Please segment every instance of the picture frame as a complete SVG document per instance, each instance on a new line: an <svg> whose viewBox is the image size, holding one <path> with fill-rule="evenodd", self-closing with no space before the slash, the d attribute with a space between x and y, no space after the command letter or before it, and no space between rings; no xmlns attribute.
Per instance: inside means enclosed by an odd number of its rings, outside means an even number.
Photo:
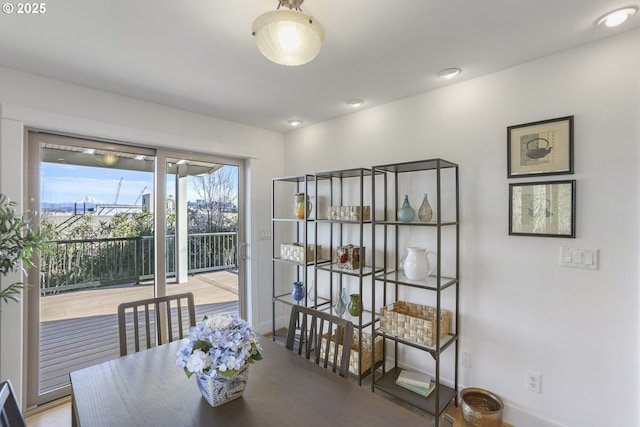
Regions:
<svg viewBox="0 0 640 427"><path fill-rule="evenodd" d="M538 236L575 238L576 180L564 180L562 181L530 182L509 184L509 235Z"/></svg>
<svg viewBox="0 0 640 427"><path fill-rule="evenodd" d="M558 118L511 126L507 127L507 172L508 178L531 176L573 174L573 130L574 116L567 116Z"/></svg>

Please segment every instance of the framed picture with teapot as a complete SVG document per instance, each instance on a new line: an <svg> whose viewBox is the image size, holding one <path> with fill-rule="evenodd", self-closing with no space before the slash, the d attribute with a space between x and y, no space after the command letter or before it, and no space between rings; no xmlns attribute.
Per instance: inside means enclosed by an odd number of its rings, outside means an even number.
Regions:
<svg viewBox="0 0 640 427"><path fill-rule="evenodd" d="M508 178L531 176L573 174L573 116L557 118L507 127L507 152Z"/></svg>
<svg viewBox="0 0 640 427"><path fill-rule="evenodd" d="M509 235L519 235L575 238L575 194L576 180L571 180L560 181L513 183L509 185Z"/></svg>

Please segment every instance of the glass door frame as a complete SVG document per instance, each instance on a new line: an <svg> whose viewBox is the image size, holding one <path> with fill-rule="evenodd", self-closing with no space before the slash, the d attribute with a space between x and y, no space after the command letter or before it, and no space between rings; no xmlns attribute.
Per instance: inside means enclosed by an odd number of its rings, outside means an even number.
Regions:
<svg viewBox="0 0 640 427"><path fill-rule="evenodd" d="M166 216L166 194L167 158L179 157L188 160L195 160L234 166L238 167L238 252L237 257L239 314L243 317L247 317L246 266L245 249L246 245L245 194L246 159L231 158L187 151L178 151L144 147L124 142L109 142L80 137L60 135L28 128L25 149L28 165L26 174L28 209L32 211L39 211L41 203L41 139L38 135L45 134L48 140L56 140L65 145L76 145L81 147L112 150L121 147L128 152L135 152L154 157L154 232L157 242L165 242L166 238L165 220ZM27 277L29 288L26 293L26 311L25 315L27 360L25 373L27 406L31 407L43 404L70 394L70 386L65 386L43 394L39 393L40 333L40 316L39 275L37 270ZM166 278L165 244L156 244L154 251L155 260L154 291L157 296L167 295Z"/></svg>
<svg viewBox="0 0 640 427"><path fill-rule="evenodd" d="M245 185L246 163L244 159L219 156L192 152L158 149L156 155L155 185L158 190L154 203L155 214L154 218L157 241L164 241L166 237L166 230L164 222L166 217L166 201L167 191L166 186L167 164L169 158L174 158L234 166L238 167L238 233L237 237L238 245L237 264L238 276L238 293L239 315L247 319L246 264L246 256L245 252L246 242L245 200L246 189ZM160 248L161 245L156 245L155 250L156 271L165 271L164 247ZM156 293L160 296L166 295L166 274L160 276L156 274L155 279Z"/></svg>

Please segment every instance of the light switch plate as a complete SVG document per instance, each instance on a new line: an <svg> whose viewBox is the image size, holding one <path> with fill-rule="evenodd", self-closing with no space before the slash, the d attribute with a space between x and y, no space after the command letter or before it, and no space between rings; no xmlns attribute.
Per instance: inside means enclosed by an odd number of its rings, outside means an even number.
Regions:
<svg viewBox="0 0 640 427"><path fill-rule="evenodd" d="M599 265L599 249L586 249L561 246L560 249L560 266L563 267L598 270Z"/></svg>
<svg viewBox="0 0 640 427"><path fill-rule="evenodd" d="M271 230L261 230L259 239L262 240L270 240L271 238Z"/></svg>

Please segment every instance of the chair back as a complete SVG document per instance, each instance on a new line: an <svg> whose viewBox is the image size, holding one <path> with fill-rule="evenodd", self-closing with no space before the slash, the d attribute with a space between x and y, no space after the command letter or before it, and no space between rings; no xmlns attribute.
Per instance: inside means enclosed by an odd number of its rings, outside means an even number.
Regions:
<svg viewBox="0 0 640 427"><path fill-rule="evenodd" d="M292 307L286 344L286 348L319 365L338 373L347 380L349 375L349 362L354 329L353 323L345 319L311 308L298 305Z"/></svg>
<svg viewBox="0 0 640 427"><path fill-rule="evenodd" d="M118 307L118 319L120 350L120 356L127 355L130 349L136 352L179 339L188 336L190 327L195 326L195 311L193 293L185 293L121 303Z"/></svg>
<svg viewBox="0 0 640 427"><path fill-rule="evenodd" d="M0 383L0 402L1 406L0 415L0 427L26 427L26 424L17 401L15 393L9 380Z"/></svg>

